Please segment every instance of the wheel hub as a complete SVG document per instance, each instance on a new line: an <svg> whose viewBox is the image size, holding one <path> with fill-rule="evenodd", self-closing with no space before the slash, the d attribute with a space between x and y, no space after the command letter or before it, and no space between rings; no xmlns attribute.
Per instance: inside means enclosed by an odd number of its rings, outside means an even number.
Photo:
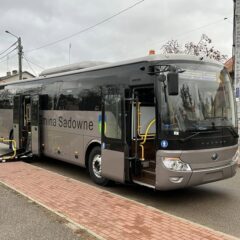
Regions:
<svg viewBox="0 0 240 240"><path fill-rule="evenodd" d="M94 156L92 164L92 168L95 176L98 178L102 178L101 175L101 155L97 154L99 155Z"/></svg>

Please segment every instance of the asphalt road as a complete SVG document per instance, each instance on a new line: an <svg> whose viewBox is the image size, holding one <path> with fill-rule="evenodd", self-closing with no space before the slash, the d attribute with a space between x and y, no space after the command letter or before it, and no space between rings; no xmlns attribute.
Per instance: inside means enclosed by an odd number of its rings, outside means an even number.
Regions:
<svg viewBox="0 0 240 240"><path fill-rule="evenodd" d="M74 240L95 239L93 238L88 238L87 233L82 233L81 235L85 234L86 237L82 237L80 238L77 234L79 230L76 229L75 231L66 226L67 222L63 219L52 213L48 211L44 208L35 204L33 202L0 184L0 240L18 240L22 239L27 240Z"/></svg>
<svg viewBox="0 0 240 240"><path fill-rule="evenodd" d="M165 192L155 191L144 187L133 185L127 185L117 184L111 187L106 187L103 189L137 201L172 214L206 226L214 229L240 238L240 174L239 170L235 177L230 179L196 187L174 191ZM31 164L47 169L89 184L96 186L90 179L85 169L55 160L46 158L37 161Z"/></svg>

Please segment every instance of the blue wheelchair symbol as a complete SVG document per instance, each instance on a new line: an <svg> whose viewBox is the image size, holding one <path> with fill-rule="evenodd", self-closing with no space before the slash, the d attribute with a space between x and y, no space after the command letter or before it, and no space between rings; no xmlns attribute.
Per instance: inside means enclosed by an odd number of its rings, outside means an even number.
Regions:
<svg viewBox="0 0 240 240"><path fill-rule="evenodd" d="M161 143L161 147L163 148L167 148L168 146L168 141L166 140L162 140Z"/></svg>

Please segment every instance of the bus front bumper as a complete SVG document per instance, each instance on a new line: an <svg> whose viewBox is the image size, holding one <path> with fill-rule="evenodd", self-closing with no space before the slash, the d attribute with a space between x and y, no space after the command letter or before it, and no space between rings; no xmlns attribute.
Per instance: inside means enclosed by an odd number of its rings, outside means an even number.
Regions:
<svg viewBox="0 0 240 240"><path fill-rule="evenodd" d="M169 190L199 185L216 181L226 179L232 177L236 174L236 172L238 165L236 161L233 161L229 164L224 166L212 168L196 170L194 170L186 172L181 172L173 171L166 169L163 165L162 161L158 159L156 167L156 184L155 186L157 190Z"/></svg>

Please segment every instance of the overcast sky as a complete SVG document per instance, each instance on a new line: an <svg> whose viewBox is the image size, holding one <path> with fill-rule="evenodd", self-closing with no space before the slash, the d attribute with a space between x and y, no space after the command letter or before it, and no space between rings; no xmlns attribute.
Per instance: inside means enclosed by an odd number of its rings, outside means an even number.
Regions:
<svg viewBox="0 0 240 240"><path fill-rule="evenodd" d="M158 54L161 50L161 46L168 40L175 39L183 44L189 41L198 42L203 32L213 40L214 47L230 57L232 49L232 31L233 1L229 0L146 0L131 9L112 19L88 31L54 45L33 51L28 51L63 38L80 31L101 21L130 6L140 0L43 0L39 1L27 0L0 0L1 5L0 12L1 19L0 24L0 54L14 42L16 38L4 32L7 30L22 38L23 49L25 57L30 61L30 65L37 74L43 70L32 63L36 64L46 69L51 67L69 64L69 47L71 43L70 58L71 63L89 60L115 61L139 57L147 55L149 49L155 49ZM16 50L9 57L7 62L4 54L0 55L0 71L1 75L10 70L17 69L17 61ZM23 69L33 72L25 60L23 60Z"/></svg>

